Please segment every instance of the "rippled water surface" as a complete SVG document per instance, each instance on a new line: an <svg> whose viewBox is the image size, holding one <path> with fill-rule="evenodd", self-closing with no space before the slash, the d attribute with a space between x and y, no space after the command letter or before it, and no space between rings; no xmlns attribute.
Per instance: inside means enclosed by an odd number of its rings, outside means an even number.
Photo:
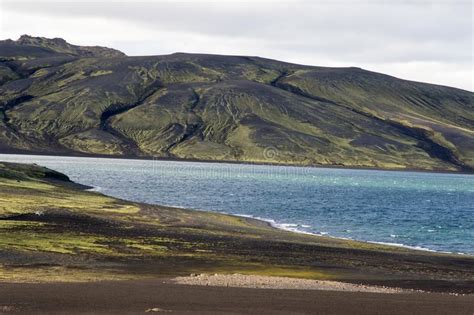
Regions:
<svg viewBox="0 0 474 315"><path fill-rule="evenodd" d="M474 254L474 175L400 172L299 167L244 165L235 164L157 161L15 155L0 155L0 161L32 162L64 172L77 182L93 186L105 194L131 200L150 203L224 212L273 220L275 224L283 228L359 240L401 244L440 251L458 252Z"/></svg>

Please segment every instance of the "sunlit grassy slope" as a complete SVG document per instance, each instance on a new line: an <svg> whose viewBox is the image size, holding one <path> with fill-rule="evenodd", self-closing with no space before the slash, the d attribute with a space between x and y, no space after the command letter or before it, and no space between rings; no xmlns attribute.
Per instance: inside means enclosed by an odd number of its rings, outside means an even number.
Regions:
<svg viewBox="0 0 474 315"><path fill-rule="evenodd" d="M116 51L105 48L72 46L61 40L22 37L19 41L0 41L0 150L4 152L15 150L70 154L90 154L277 163L371 167L398 169L407 168L453 170L471 170L474 166L474 114L473 93L453 88L407 81L357 68L329 68L304 66L255 57L204 55L179 53L165 56L127 57Z"/></svg>

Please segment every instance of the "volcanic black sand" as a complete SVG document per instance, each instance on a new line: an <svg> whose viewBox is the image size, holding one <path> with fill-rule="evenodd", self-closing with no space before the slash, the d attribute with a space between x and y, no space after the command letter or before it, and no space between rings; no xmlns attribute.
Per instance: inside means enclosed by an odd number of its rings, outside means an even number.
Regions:
<svg viewBox="0 0 474 315"><path fill-rule="evenodd" d="M70 182L64 175L38 166L6 163L0 163L0 312L59 313L142 313L153 308L176 311L280 313L298 312L317 313L380 313L473 314L474 256L424 252L402 248L299 234L278 230L261 221L214 213L142 204L121 200L84 190ZM415 292L387 294L301 290L230 288L184 285L169 283L163 284L164 279L201 273L210 274L235 274L269 276L338 281L360 284L395 287L444 293L419 293ZM468 294L463 296L454 296L447 293Z"/></svg>
<svg viewBox="0 0 474 315"><path fill-rule="evenodd" d="M175 314L197 313L202 314L236 314L240 313L255 314L414 314L474 314L474 296L455 296L444 294L422 293L395 294L300 290L249 289L178 285L164 283L158 280L144 280L140 281L121 281L90 283L53 283L31 284L0 284L0 311L15 314L36 314L40 313L55 314L136 314L148 312L171 312Z"/></svg>

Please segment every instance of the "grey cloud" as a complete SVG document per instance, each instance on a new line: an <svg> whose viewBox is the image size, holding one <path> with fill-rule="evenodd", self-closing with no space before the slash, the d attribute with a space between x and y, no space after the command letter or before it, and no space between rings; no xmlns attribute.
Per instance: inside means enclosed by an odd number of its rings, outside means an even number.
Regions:
<svg viewBox="0 0 474 315"><path fill-rule="evenodd" d="M427 58L434 60L469 60L472 37L470 33L465 31L471 29L472 19L469 3L460 3L449 5L445 3L423 4L387 2L383 4L364 1L340 2L322 2L302 1L295 3L257 3L247 2L224 5L215 2L201 3L170 2L160 3L141 2L125 3L103 2L95 3L73 2L60 3L54 2L15 2L7 1L4 5L6 10L25 11L52 16L87 16L106 17L143 25L150 28L175 32L185 32L232 38L245 38L267 41L270 46L278 47L281 42L287 41L308 52L321 49L323 53L340 54L355 61L377 58L382 55L389 61L420 60ZM391 47L396 49L398 41L407 50L403 53L397 50L392 55L386 48Z"/></svg>
<svg viewBox="0 0 474 315"><path fill-rule="evenodd" d="M51 17L66 16L70 18L93 17L118 20L140 26L145 29L178 34L176 38L182 38L203 35L213 39L214 45L200 49L213 53L219 51L220 40L228 43L257 42L268 51L268 55L273 56L295 54L324 59L338 60L344 63L374 63L433 62L472 65L472 1L376 1L372 0L340 1L288 1L266 2L252 1L227 3L223 1L203 2L115 2L103 1L96 3L76 1L72 2L12 1L3 1L3 9L12 12L20 12ZM159 52L149 51L158 44L149 42L149 46L126 48L136 43L134 38L123 38L121 45L126 53L153 54ZM183 43L177 42L173 51L183 51ZM237 54L243 47L235 47ZM245 51L255 48L249 46ZM261 48L254 53L261 53Z"/></svg>

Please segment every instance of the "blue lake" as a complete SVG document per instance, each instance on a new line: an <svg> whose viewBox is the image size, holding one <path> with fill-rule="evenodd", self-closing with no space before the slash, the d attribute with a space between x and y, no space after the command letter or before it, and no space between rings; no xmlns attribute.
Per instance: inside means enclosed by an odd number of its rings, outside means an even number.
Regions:
<svg viewBox="0 0 474 315"><path fill-rule="evenodd" d="M74 181L95 187L104 194L135 201L244 215L270 220L276 225L282 228L338 237L367 241L391 243L433 250L474 254L474 176L470 175L322 168L249 165L218 163L180 162L141 160L14 155L0 154L0 160L27 163L36 163L66 173Z"/></svg>

